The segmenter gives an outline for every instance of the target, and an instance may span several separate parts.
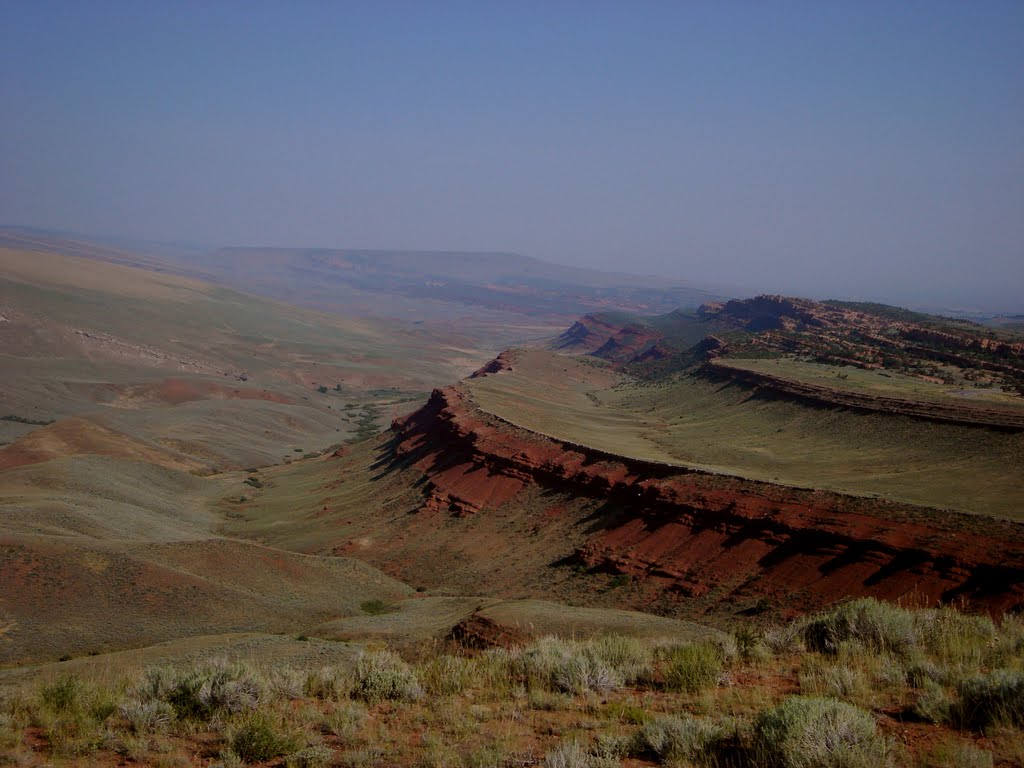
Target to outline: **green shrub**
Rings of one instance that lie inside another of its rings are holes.
[[[998,631],[991,619],[987,616],[968,615],[951,608],[916,611],[915,616],[917,632],[925,649],[942,664],[959,668],[977,668],[988,662],[997,646]]]
[[[956,688],[960,699],[956,712],[958,721],[964,726],[984,728],[990,725],[1002,724],[1017,726],[1024,726],[1024,671],[1013,669],[997,669],[987,674],[974,676],[960,682]]]
[[[416,700],[422,696],[423,692],[415,675],[408,665],[395,654],[389,651],[380,651],[369,653],[363,653],[357,658],[356,680],[353,695],[370,703],[384,700]]]
[[[476,664],[471,660],[462,657],[447,655],[441,655],[431,659],[420,668],[419,676],[427,692],[435,696],[450,696],[460,693],[472,684],[476,678]]]
[[[117,710],[109,690],[86,683],[74,675],[64,677],[43,685],[39,692],[39,707],[33,714],[34,722],[43,728],[53,754],[59,757],[75,757],[89,754],[99,749],[105,738],[105,722]]]
[[[717,685],[723,670],[722,651],[717,647],[709,643],[698,643],[688,645],[674,646],[665,651],[661,666],[662,676],[665,688],[669,690],[690,693],[697,693]]]
[[[857,666],[839,663],[827,663],[830,657],[810,656],[801,667],[799,677],[801,694],[816,696],[836,698],[858,703],[870,698],[872,688],[863,669]]]
[[[77,676],[71,675],[60,678],[53,682],[45,685],[41,688],[40,695],[41,703],[55,714],[62,714],[77,711],[80,705],[80,701],[85,690],[85,685]]]
[[[935,745],[928,753],[925,759],[925,764],[930,768],[992,768],[994,763],[993,754],[962,742],[945,741]]]
[[[337,700],[347,696],[352,687],[352,682],[347,674],[333,667],[325,666],[308,671],[304,682],[303,689],[306,696],[322,700]]]
[[[832,611],[812,617],[804,626],[804,639],[809,649],[829,653],[837,653],[845,642],[855,642],[872,650],[903,655],[909,653],[917,643],[917,631],[913,612],[870,598],[862,598],[844,604]]]
[[[514,653],[504,648],[493,648],[485,651],[475,659],[475,670],[476,682],[480,687],[480,691],[483,696],[494,700],[511,697],[513,693],[514,685],[518,672],[518,651]]]
[[[756,750],[762,762],[780,768],[876,768],[890,763],[889,745],[876,733],[876,725],[871,715],[851,705],[831,699],[792,697],[781,704],[761,714],[755,725]]]
[[[373,599],[375,600],[364,601],[360,606],[364,613],[371,615],[379,615],[394,611],[394,609],[383,601],[379,599]]]
[[[229,729],[227,740],[231,749],[244,763],[261,762],[294,752],[301,747],[302,738],[297,734],[288,732],[263,713],[254,713]]]
[[[100,723],[79,714],[61,716],[52,721],[46,729],[46,735],[51,750],[55,756],[67,758],[87,755],[98,750],[104,740],[104,732]]]
[[[921,689],[914,704],[914,712],[923,719],[936,724],[949,723],[954,714],[954,700],[947,689],[935,681],[926,678],[920,687]]]

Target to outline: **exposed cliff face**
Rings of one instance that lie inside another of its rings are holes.
[[[510,351],[505,351],[471,374],[469,378],[479,378],[505,371],[509,371],[513,370],[512,363],[512,355]]]
[[[699,336],[723,335],[729,338],[729,356],[794,354],[825,364],[873,369],[885,368],[936,380],[936,363],[947,367],[944,376],[965,378],[969,385],[997,386],[1024,393],[1024,342],[994,338],[992,331],[968,323],[930,317],[882,305],[843,305],[782,296],[766,295],[748,299],[703,304],[694,314],[675,312],[647,322],[633,321],[622,315],[587,315],[560,337],[554,348],[589,353],[618,364],[654,364],[648,373],[656,374],[665,367],[657,363],[672,356],[680,365],[687,365]]]
[[[768,598],[793,611],[815,609],[852,594],[930,603],[964,600],[976,607],[997,611],[1024,609],[1024,526],[1015,523],[826,492],[799,489],[629,459],[538,436],[478,411],[461,387],[435,390],[425,408],[393,424],[397,456],[426,474],[421,510],[476,516],[515,500],[530,485],[548,492],[606,502],[588,521],[589,537],[564,562],[632,576],[646,602],[670,610],[673,603],[690,610],[711,609],[725,601]]]
[[[631,359],[649,346],[661,336],[653,329],[640,323],[622,323],[601,314],[586,314],[555,340],[554,347],[565,352],[585,352],[608,360],[623,361]]]
[[[656,342],[662,337],[652,329],[637,325],[627,325],[613,334],[596,350],[592,354],[597,357],[613,362],[630,362],[643,359],[660,359],[668,354],[667,348],[657,347],[660,351],[652,351],[658,346]]]

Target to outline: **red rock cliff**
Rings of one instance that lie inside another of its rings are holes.
[[[791,610],[813,610],[847,596],[864,595],[926,603],[966,601],[970,605],[996,612],[1024,608],[1024,527],[1018,523],[826,492],[800,489],[625,458],[530,433],[479,411],[461,387],[435,390],[425,408],[393,424],[398,457],[413,462],[425,475],[423,507],[463,515],[479,514],[511,502],[531,483],[547,491],[606,502],[616,510],[594,524],[587,542],[568,558],[595,570],[627,574],[661,600],[696,600],[707,608],[718,601],[761,597],[783,602]]]

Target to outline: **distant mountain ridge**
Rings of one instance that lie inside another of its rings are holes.
[[[594,311],[618,310],[648,315],[663,313],[680,306],[694,307],[704,302],[727,298],[719,289],[658,277],[631,275],[557,265],[519,254],[495,252],[417,251],[317,248],[230,247],[208,250],[193,245],[181,246],[139,243],[13,227],[0,227],[0,245],[25,249],[40,249],[191,276],[302,306],[348,314],[426,319],[455,319],[466,306],[535,317],[571,317]]]

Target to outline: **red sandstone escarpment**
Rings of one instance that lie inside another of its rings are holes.
[[[1024,431],[1024,412],[892,397],[885,397],[816,385],[732,366],[722,361],[710,361],[700,368],[701,374],[714,380],[732,380],[748,386],[766,390],[776,396],[799,401],[810,405],[845,408],[858,411],[898,415],[938,422],[974,426],[982,426],[1008,431]]]
[[[645,353],[654,348],[661,335],[652,329],[637,325],[628,325],[618,331],[610,337],[599,348],[591,353],[595,356],[613,362],[631,362],[644,357]],[[655,356],[649,359],[660,359],[668,354],[667,349],[663,354],[651,353]]]
[[[624,329],[622,325],[605,318],[598,314],[589,314],[582,317],[556,339],[554,343],[554,348],[567,352],[593,353]]]
[[[480,378],[505,371],[512,371],[513,354],[510,350],[506,350],[470,375],[470,379]]]
[[[459,386],[435,391],[423,409],[393,424],[397,457],[414,463],[427,477],[421,510],[478,516],[514,500],[528,486],[603,503],[603,511],[590,519],[592,532],[585,543],[565,558],[594,570],[630,575],[650,604],[684,603],[699,610],[727,601],[774,600],[792,610],[812,610],[847,596],[864,595],[934,604],[959,600],[994,612],[1024,608],[1024,527],[1016,523],[827,492],[793,488],[621,457],[537,435],[480,412]]]

